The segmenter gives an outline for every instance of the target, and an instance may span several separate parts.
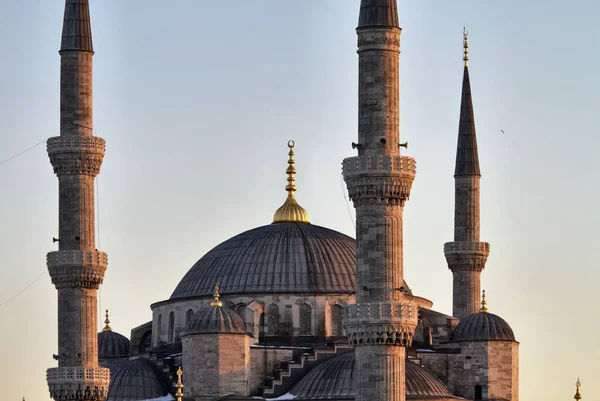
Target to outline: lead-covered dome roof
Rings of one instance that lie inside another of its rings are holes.
[[[211,306],[200,309],[196,312],[186,327],[184,335],[207,334],[246,334],[245,324],[240,316],[234,310],[221,306]]]
[[[322,399],[341,400],[354,399],[356,394],[355,383],[355,352],[349,352],[328,360],[315,367],[290,390],[290,394],[295,396],[294,400],[317,400]],[[424,368],[408,360],[406,360],[406,399],[434,399],[438,400],[453,399],[453,395],[443,383]]]
[[[182,279],[171,296],[171,299],[188,297],[211,296],[215,282],[219,282],[222,294],[257,293],[346,293],[355,290],[356,243],[354,239],[336,231],[308,223],[294,222],[278,222],[244,232],[222,243],[211,250],[194,265]]]
[[[125,401],[150,400],[162,397],[171,393],[171,385],[166,375],[152,362],[144,359],[123,361],[111,369],[111,375],[107,401]]]
[[[130,340],[118,333],[111,331],[105,331],[98,333],[98,356],[100,359],[125,358],[129,356],[130,344]]]
[[[461,319],[452,334],[451,340],[454,342],[467,341],[516,341],[513,331],[507,322],[499,316],[488,312],[479,312],[467,316]]]

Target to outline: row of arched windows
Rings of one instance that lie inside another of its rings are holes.
[[[167,343],[173,343],[175,339],[175,314],[172,310],[169,314],[168,328]],[[161,342],[160,341],[160,337],[162,333],[162,316],[160,313],[157,320],[157,343]],[[194,314],[194,310],[190,309],[186,313],[185,326],[190,322]]]
[[[282,332],[281,316],[279,306],[271,303],[267,309],[267,335],[280,335]],[[338,304],[333,304],[330,311],[331,335],[333,337],[340,337],[344,336],[343,327],[343,307]],[[312,335],[312,307],[306,303],[302,303],[299,307],[299,335]]]

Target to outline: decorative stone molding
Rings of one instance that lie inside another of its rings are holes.
[[[102,282],[107,266],[108,258],[106,253],[97,251],[69,250],[58,251],[47,253],[47,264],[52,281],[57,289],[64,288],[98,288]]]
[[[365,29],[360,31],[359,29],[357,45],[359,49],[359,52],[367,50],[391,50],[399,53],[400,41],[400,30],[396,31],[385,29],[387,30],[373,29]]]
[[[474,271],[481,271],[485,268],[485,264],[490,251],[490,245],[486,242],[481,242],[461,241],[459,242],[449,242],[444,245],[444,253],[450,270],[455,271],[461,270]]]
[[[55,172],[58,176],[65,175],[88,175],[94,177],[99,174],[105,151],[105,139],[98,137],[66,136],[55,137],[49,138],[47,142],[47,151]]]
[[[403,302],[377,302],[354,304],[348,306],[345,310],[346,314],[345,327],[350,345],[354,347],[364,345],[385,345],[408,346],[412,345],[413,334],[418,322],[418,307],[431,307],[432,302],[418,297],[408,297]]]
[[[110,380],[110,369],[98,367],[94,368],[72,367],[60,367],[47,369],[47,380],[51,397],[57,401],[102,401],[107,397]]]
[[[365,204],[382,203],[404,205],[405,201],[409,199],[412,183],[416,174],[416,163],[414,159],[406,156],[376,155],[367,155],[348,158],[344,159],[342,167],[344,179],[346,182],[351,200],[358,206]]]

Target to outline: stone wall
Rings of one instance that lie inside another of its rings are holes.
[[[257,394],[259,386],[263,385],[266,376],[272,376],[274,369],[280,367],[281,361],[288,361],[293,359],[293,348],[272,348],[266,347],[254,346],[250,348],[251,361],[250,362],[249,388],[250,394]]]
[[[186,393],[198,400],[209,400],[222,395],[231,394],[247,395],[250,370],[249,336],[224,334],[207,334],[203,335],[184,336],[182,340],[183,351],[182,356],[183,369],[186,376]]]

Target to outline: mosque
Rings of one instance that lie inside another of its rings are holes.
[[[508,322],[489,311],[479,283],[491,246],[480,240],[480,170],[468,62],[468,36],[465,30],[463,46],[464,67],[455,170],[455,238],[443,246],[449,269],[453,272],[453,316],[433,310],[431,301],[416,295],[404,280],[402,215],[416,173],[415,160],[404,154],[407,145],[400,142],[399,117],[399,64],[400,32],[396,0],[361,0],[359,9],[358,36],[359,78],[358,141],[351,144],[357,155],[342,162],[344,179],[356,211],[356,239],[310,222],[309,213],[296,201],[294,141],[288,142],[287,199],[265,225],[233,236],[202,256],[188,271],[168,298],[151,304],[152,320],[131,329],[130,338],[111,330],[108,310],[104,328],[97,333],[97,292],[107,267],[107,255],[96,248],[94,233],[94,179],[99,172],[105,149],[105,140],[94,135],[92,117],[92,65],[93,49],[88,0],[66,0],[61,50],[61,135],[47,140],[48,153],[59,182],[59,250],[47,254],[47,265],[58,292],[58,366],[47,370],[49,391],[54,400],[107,401],[161,400],[320,400],[356,401],[453,400],[459,399],[519,401],[519,343]]]

